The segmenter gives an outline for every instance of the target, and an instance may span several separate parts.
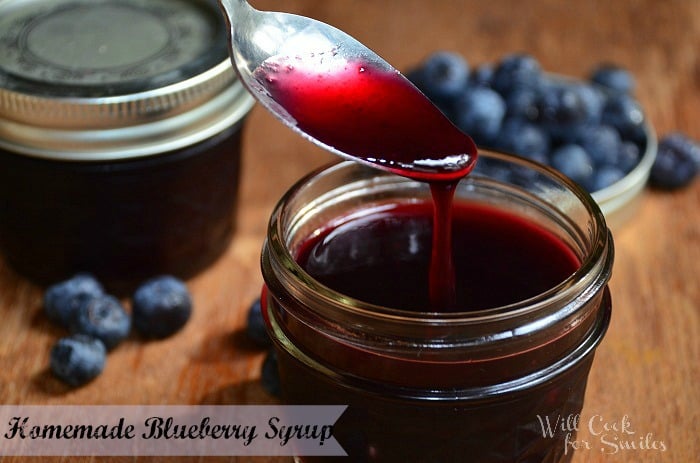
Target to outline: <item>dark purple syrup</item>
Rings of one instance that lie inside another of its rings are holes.
[[[331,336],[296,315],[305,309],[286,297],[281,321],[285,334],[300,352],[337,374],[312,367],[285,349],[278,349],[280,374],[286,402],[297,404],[348,404],[348,408],[334,426],[334,435],[349,455],[348,461],[363,463],[446,463],[473,461],[496,463],[567,461],[561,435],[546,437],[538,427],[537,415],[555,420],[560,416],[573,416],[580,412],[592,354],[550,380],[516,393],[488,397],[489,385],[506,383],[547,364],[550,354],[565,349],[570,337],[555,339],[548,345],[537,344],[514,355],[479,357],[477,345],[474,356],[446,357],[421,354],[418,345],[415,357],[393,355],[390,342],[380,351],[366,345]],[[349,297],[391,308],[419,312],[433,311],[431,268],[433,250],[433,205],[429,199],[421,202],[394,203],[334,222],[301,244],[295,256],[302,267],[318,281]],[[451,261],[454,265],[455,301],[449,309],[463,311],[492,308],[522,301],[557,286],[579,268],[579,259],[559,237],[532,221],[494,207],[456,200],[453,205]],[[338,460],[332,457],[303,457],[305,463],[328,463]],[[464,397],[483,387],[484,398]],[[430,339],[429,326],[424,326],[426,339]]]
[[[325,60],[319,55],[300,57],[275,57],[265,62],[256,72],[261,91],[285,110],[301,131],[331,148],[358,160],[387,169],[404,176],[429,182],[445,182],[456,181],[465,176],[474,165],[477,151],[473,141],[458,129],[414,86],[396,70],[385,70],[364,62],[349,62],[329,56]]]
[[[314,237],[303,246],[297,258],[301,266],[317,280],[341,293],[363,301],[397,309],[426,312],[431,309],[433,298],[431,291],[436,282],[430,280],[433,245],[433,208],[430,202],[391,205],[363,216],[353,216]],[[555,287],[575,272],[579,265],[579,259],[558,237],[534,223],[507,212],[490,207],[457,201],[453,206],[452,247],[438,252],[448,252],[453,263],[455,299],[449,309],[466,311],[498,307],[527,299]]]

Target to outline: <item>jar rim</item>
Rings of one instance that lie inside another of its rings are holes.
[[[138,158],[165,153],[184,148],[205,140],[243,122],[255,104],[255,98],[247,92],[239,80],[231,80],[229,84],[206,100],[184,110],[158,114],[153,120],[145,120],[138,124],[116,125],[111,127],[80,129],[48,128],[0,118],[0,148],[21,155],[59,161],[112,161]],[[217,74],[223,69],[232,72],[230,62],[226,61],[210,71]]]
[[[607,227],[604,215],[597,204],[588,192],[562,174],[553,169],[523,157],[480,149],[479,157],[493,158],[516,163],[541,173],[562,185],[579,200],[586,210],[594,227],[590,240],[593,244],[591,251],[586,253],[579,266],[569,277],[550,289],[527,299],[501,306],[483,309],[448,312],[426,312],[392,308],[371,303],[348,296],[324,285],[312,277],[297,262],[285,242],[282,217],[285,207],[307,184],[320,176],[339,170],[356,167],[375,171],[377,176],[393,176],[397,182],[413,182],[414,181],[349,161],[340,161],[318,168],[298,181],[284,194],[275,207],[270,219],[266,244],[274,249],[274,253],[280,257],[280,264],[295,278],[302,281],[303,287],[314,300],[322,300],[325,306],[347,314],[369,319],[415,325],[469,325],[503,321],[536,313],[553,302],[572,299],[590,286],[590,294],[594,293],[607,284],[610,277],[614,252],[611,234]],[[597,274],[597,279],[593,284],[585,278],[593,272]],[[536,329],[528,324],[522,329]]]

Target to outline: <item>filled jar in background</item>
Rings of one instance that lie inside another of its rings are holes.
[[[70,0],[48,1],[8,1],[0,5],[0,231],[0,253],[13,269],[39,283],[50,283],[79,272],[91,272],[109,284],[118,286],[131,285],[162,272],[189,277],[213,262],[226,247],[234,230],[241,148],[241,129],[254,101],[234,75],[226,49],[226,29],[217,2],[204,0],[104,1]]]

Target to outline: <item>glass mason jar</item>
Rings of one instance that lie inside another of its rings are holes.
[[[235,225],[242,127],[254,100],[237,79],[228,57],[226,27],[216,0],[104,0],[39,0],[30,2],[12,1],[0,3],[0,230],[0,254],[16,271],[40,283],[51,283],[79,272],[92,272],[111,287],[128,287],[162,272],[187,278],[211,263],[226,248]]]
[[[562,421],[572,422],[581,411],[585,388],[594,353],[610,322],[611,302],[607,286],[613,263],[613,242],[599,208],[587,193],[554,171],[518,157],[484,151],[473,173],[460,182],[454,200],[483,204],[526,219],[551,232],[577,256],[581,265],[572,275],[550,289],[524,301],[482,310],[444,313],[399,310],[368,303],[340,293],[312,278],[296,261],[306,241],[332,224],[391,203],[431,201],[427,185],[346,161],[312,173],[291,188],[273,211],[262,255],[264,313],[277,355],[284,403],[349,405],[334,427],[334,435],[354,462],[403,462],[449,463],[468,460],[483,462],[566,462],[573,452],[565,445],[568,429],[561,428]],[[324,457],[298,457],[299,462],[327,461]]]

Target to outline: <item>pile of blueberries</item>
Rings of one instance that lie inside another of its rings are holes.
[[[569,79],[544,73],[540,64],[533,56],[523,53],[509,54],[494,64],[484,64],[472,69],[461,55],[446,51],[438,51],[429,56],[419,65],[406,73],[407,77],[450,118],[455,125],[471,136],[479,146],[520,155],[551,166],[578,183],[590,192],[598,191],[620,180],[638,164],[647,147],[646,122],[642,108],[633,95],[635,80],[628,70],[617,66],[606,64],[594,69],[588,81]],[[650,175],[651,185],[666,189],[678,188],[689,184],[700,169],[700,145],[681,133],[672,133],[660,140],[657,158]]]
[[[50,368],[55,376],[71,386],[82,386],[101,374],[105,366],[107,354],[130,335],[133,327],[143,337],[156,339],[168,337],[181,329],[189,319],[192,311],[192,298],[184,282],[172,276],[165,275],[152,278],[137,288],[131,299],[131,314],[118,299],[106,292],[103,286],[92,274],[80,273],[68,279],[48,287],[44,295],[44,311],[49,320],[71,333],[57,340],[51,349],[50,358]],[[246,336],[255,346],[267,351],[261,370],[261,383],[264,389],[273,396],[280,396],[280,382],[277,370],[277,358],[265,326],[260,299],[256,299],[249,307],[247,317]]]
[[[139,286],[133,294],[130,315],[116,297],[106,293],[101,283],[90,274],[82,273],[48,287],[44,295],[44,312],[50,320],[69,331],[70,335],[61,338],[53,345],[50,355],[50,367],[55,376],[71,386],[80,386],[97,377],[104,369],[107,352],[114,348],[130,334],[132,326],[145,338],[166,338],[183,327],[189,319],[192,308],[192,299],[185,284],[174,276],[165,275],[152,278]]]

